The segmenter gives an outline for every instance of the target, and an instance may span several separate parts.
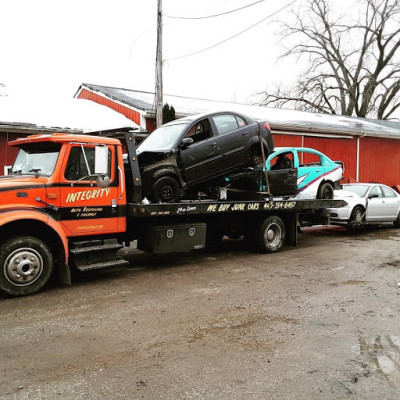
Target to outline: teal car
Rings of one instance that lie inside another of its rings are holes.
[[[226,180],[231,188],[262,193],[266,193],[269,185],[270,193],[274,196],[288,196],[293,198],[306,199],[333,199],[334,195],[334,189],[340,189],[340,181],[343,171],[343,164],[340,162],[334,162],[324,154],[314,149],[299,147],[289,147],[281,148],[277,147],[268,157],[264,166],[261,162],[254,168],[234,174],[226,178]]]
[[[266,161],[266,167],[269,179],[271,193],[275,195],[283,195],[287,190],[284,185],[291,184],[291,195],[295,194],[295,198],[322,199],[333,199],[334,195],[334,189],[340,189],[340,182],[343,172],[343,164],[332,160],[324,154],[314,149],[299,147],[287,147],[285,148],[276,148],[268,157]],[[297,169],[296,189],[293,186],[293,180],[286,179],[292,175],[291,169]],[[266,185],[262,184],[262,190],[266,190]]]

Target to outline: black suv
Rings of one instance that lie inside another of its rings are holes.
[[[143,188],[143,196],[154,202],[175,202],[179,200],[183,189],[186,194],[194,194],[205,187],[218,184],[218,180],[233,172],[249,166],[256,165],[261,161],[262,150],[260,144],[261,139],[266,158],[273,150],[274,144],[269,125],[240,114],[233,112],[219,112],[190,116],[165,124],[150,134],[139,146],[137,150],[139,165],[141,172]]]

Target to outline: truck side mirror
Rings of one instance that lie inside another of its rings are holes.
[[[103,188],[107,188],[110,184],[110,179],[108,175],[98,175],[96,179],[96,183],[98,187]]]
[[[108,147],[106,146],[95,146],[95,167],[94,174],[97,175],[104,175],[108,173]]]
[[[101,188],[107,188],[110,184],[110,178],[108,175],[108,147],[104,145],[95,146],[95,161],[94,174],[97,176],[96,181],[97,186]]]

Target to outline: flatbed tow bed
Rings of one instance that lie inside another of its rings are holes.
[[[171,215],[171,216],[194,215],[222,213],[236,213],[256,211],[271,211],[303,213],[313,212],[327,208],[341,207],[347,204],[342,200],[307,199],[303,200],[274,200],[252,201],[216,201],[208,200],[184,201],[177,203],[142,204],[132,203],[127,203],[129,217],[151,217]]]
[[[127,214],[130,220],[141,220],[134,225],[146,228],[138,231],[139,248],[155,253],[160,253],[185,250],[187,243],[184,235],[179,235],[179,241],[176,241],[176,249],[172,244],[166,245],[168,231],[171,236],[174,228],[186,230],[198,224],[204,224],[205,246],[216,246],[224,235],[235,239],[244,236],[250,246],[259,251],[266,252],[274,252],[279,250],[284,243],[295,246],[297,242],[297,228],[299,224],[299,219],[316,223],[325,224],[329,222],[320,215],[324,209],[330,207],[341,207],[347,204],[341,200],[326,200],[318,199],[296,200],[267,199],[256,201],[213,201],[209,200],[183,201],[178,203],[146,204],[127,203]],[[201,248],[201,244],[194,244],[191,248]],[[155,243],[159,243],[161,247],[158,249]]]

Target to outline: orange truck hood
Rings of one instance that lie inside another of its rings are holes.
[[[48,182],[48,178],[44,177],[35,178],[34,176],[18,176],[14,175],[12,176],[6,176],[0,177],[0,206],[4,211],[4,208],[13,208],[15,209],[29,207],[41,208],[44,205],[36,200],[38,197],[46,201],[46,185]]]

